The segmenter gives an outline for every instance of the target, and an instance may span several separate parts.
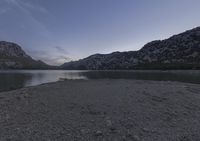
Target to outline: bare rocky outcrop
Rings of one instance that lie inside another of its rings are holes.
[[[37,61],[33,59],[28,55],[23,50],[20,46],[16,44],[11,42],[1,41],[0,42],[0,69],[42,69],[51,68],[48,65],[41,61]]]
[[[20,46],[14,43],[4,41],[0,41],[0,52],[1,56],[14,57],[19,57],[28,58],[32,58],[29,56],[24,52]]]

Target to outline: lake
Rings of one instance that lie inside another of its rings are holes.
[[[167,81],[178,81],[183,82],[196,83],[200,84],[200,71],[198,70],[189,70],[191,71],[186,70],[182,71],[183,70],[175,71],[82,71],[60,70],[11,70],[9,71],[0,71],[0,91],[6,91],[20,88],[30,86],[35,86],[41,84],[50,82],[54,82],[65,79],[97,79],[127,79],[144,80],[148,80]]]

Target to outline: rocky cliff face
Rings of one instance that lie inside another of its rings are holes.
[[[0,51],[1,57],[19,57],[26,58],[30,58],[30,56],[29,56],[24,52],[20,46],[14,43],[7,42],[3,41],[0,41]]]
[[[0,41],[0,69],[44,69],[49,67],[49,66],[41,61],[37,61],[33,59],[28,55],[24,52],[20,46],[14,43],[2,41]]]
[[[160,40],[151,42],[147,44],[141,49],[139,51],[121,52],[116,52],[109,54],[96,54],[80,60],[79,61],[69,62],[62,65],[61,68],[68,69],[84,69],[91,70],[122,69],[200,69],[200,27],[198,27],[193,29],[177,35],[175,35],[165,40]]]

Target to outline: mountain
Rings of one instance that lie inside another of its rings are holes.
[[[141,49],[137,51],[121,52],[116,52],[109,54],[96,54],[80,60],[66,63],[60,66],[64,69],[70,69],[93,70],[100,70],[123,69],[200,69],[200,26],[191,30],[186,31],[183,33],[170,37],[169,39],[153,41],[145,45]]]
[[[45,69],[50,68],[50,66],[39,60],[40,61],[37,61],[33,59],[28,55],[24,52],[20,46],[14,43],[4,41],[0,41],[0,69]]]

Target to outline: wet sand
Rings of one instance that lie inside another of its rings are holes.
[[[88,141],[200,141],[200,85],[194,84],[175,82],[149,81],[123,80],[108,80],[70,80],[59,82],[46,84],[38,86],[25,88],[13,91],[0,93],[0,141],[8,140],[15,141]]]

